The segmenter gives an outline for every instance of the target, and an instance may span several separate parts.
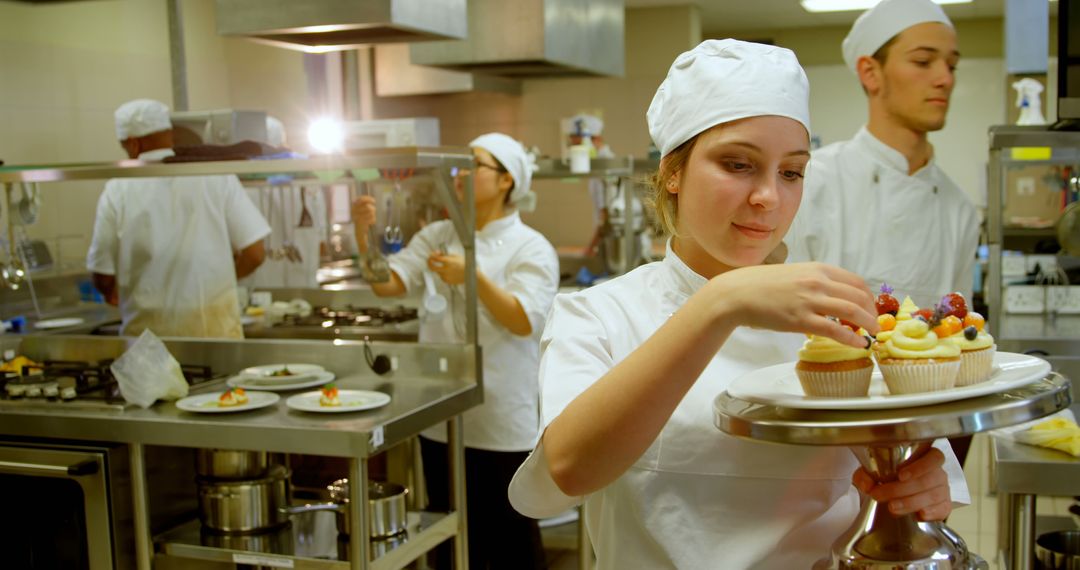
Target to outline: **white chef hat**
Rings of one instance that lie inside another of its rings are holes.
[[[534,210],[536,200],[535,193],[531,191],[531,182],[532,174],[537,168],[534,156],[526,151],[523,145],[511,137],[500,133],[489,133],[480,136],[469,143],[469,147],[478,147],[490,152],[493,156],[507,171],[514,180],[514,186],[510,195],[510,200],[519,210],[527,212]]]
[[[282,147],[286,146],[286,135],[283,123],[275,117],[267,115],[266,120],[267,144],[276,147]]]
[[[842,43],[842,51],[844,60],[849,69],[855,72],[858,59],[863,56],[871,56],[890,40],[906,29],[915,25],[928,22],[938,22],[953,27],[953,25],[941,7],[930,0],[884,0],[858,17],[849,33]]]
[[[169,107],[161,102],[149,99],[137,99],[123,104],[114,113],[116,131],[118,139],[122,141],[134,137],[141,137],[153,133],[172,129]]]
[[[729,39],[705,41],[677,57],[657,91],[647,112],[647,119],[650,135],[663,156],[697,135],[716,125],[744,118],[767,115],[784,116],[798,121],[809,131],[809,86],[807,78],[794,53],[785,48]]]

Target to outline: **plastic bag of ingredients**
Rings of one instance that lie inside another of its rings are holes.
[[[188,384],[183,375],[180,365],[169,352],[162,341],[149,330],[145,330],[126,352],[112,363],[111,369],[118,382],[121,394],[126,400],[143,408],[148,408],[158,399],[179,399],[188,395]]]

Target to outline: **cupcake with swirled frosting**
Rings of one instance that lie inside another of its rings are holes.
[[[899,321],[892,335],[885,344],[885,350],[876,354],[879,367],[891,394],[906,394],[950,389],[955,385],[960,367],[961,349],[948,339],[940,339],[931,329],[931,325],[920,317]]]
[[[961,349],[961,365],[956,384],[958,386],[965,386],[979,383],[988,379],[992,373],[994,355],[996,351],[996,347],[993,337],[984,330],[985,322],[982,316],[974,312],[968,312],[964,317],[963,322],[964,328],[948,338]]]
[[[796,372],[803,390],[808,396],[841,398],[867,396],[869,388],[873,366],[869,350],[856,348],[840,343],[828,337],[810,336],[798,353],[799,359],[796,365]]]

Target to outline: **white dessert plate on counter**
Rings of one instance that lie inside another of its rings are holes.
[[[315,391],[299,394],[289,397],[286,401],[287,407],[300,411],[322,413],[335,413],[359,411],[374,409],[387,405],[392,400],[389,395],[381,392],[361,390],[338,390],[338,397],[341,402],[341,406],[324,406],[320,404],[321,391]]]
[[[292,376],[306,376],[318,372],[323,372],[324,368],[321,365],[297,363],[281,363],[279,364],[270,364],[257,366],[246,368],[240,372],[241,375],[262,376],[285,378]],[[286,368],[290,374],[288,375],[280,375]]]
[[[38,321],[34,324],[35,328],[47,330],[75,326],[85,322],[83,318],[75,317],[70,317],[66,318],[57,318]]]
[[[239,387],[246,390],[267,391],[289,391],[319,386],[333,381],[336,377],[334,373],[324,370],[317,372],[292,376],[269,376],[241,374],[228,379],[226,383],[231,387]]]
[[[274,404],[280,400],[280,396],[276,394],[267,392],[247,392],[248,402],[234,406],[219,406],[218,402],[223,392],[214,392],[186,397],[176,402],[176,406],[181,410],[199,413],[227,413],[245,411],[263,408]]]
[[[982,383],[945,390],[910,394],[890,395],[879,370],[875,365],[868,397],[842,398],[809,397],[804,394],[795,371],[795,362],[780,364],[760,369],[740,377],[729,386],[728,391],[734,397],[761,404],[804,409],[843,410],[887,409],[928,405],[976,397],[1005,391],[1037,381],[1047,375],[1051,370],[1050,364],[1044,360],[1028,355],[998,351],[994,357],[994,367],[990,378]]]

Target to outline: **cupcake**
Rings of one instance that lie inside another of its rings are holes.
[[[878,359],[886,358],[890,355],[886,350],[885,345],[892,336],[892,331],[901,323],[912,320],[912,316],[920,310],[911,297],[904,297],[904,302],[900,303],[900,307],[893,311],[882,313],[879,301],[887,289],[892,294],[892,289],[887,285],[881,285],[882,293],[874,303],[878,308],[878,325],[881,329],[875,338],[874,344],[870,345],[870,349]]]
[[[827,337],[810,336],[798,353],[799,360],[796,365],[796,373],[805,394],[809,396],[841,398],[854,397],[864,397],[868,395],[873,365],[869,349],[858,349],[838,342]]]
[[[942,303],[948,312],[943,322],[950,325],[948,339],[961,349],[961,365],[956,384],[958,386],[965,386],[979,383],[988,379],[992,372],[994,354],[996,350],[993,337],[985,331],[985,319],[977,312],[968,311],[966,300],[960,293],[951,293],[943,298]]]
[[[894,395],[950,389],[954,387],[960,366],[960,348],[950,341],[938,338],[928,323],[921,318],[911,318],[898,322],[883,351],[876,353],[878,364],[890,393]]]

